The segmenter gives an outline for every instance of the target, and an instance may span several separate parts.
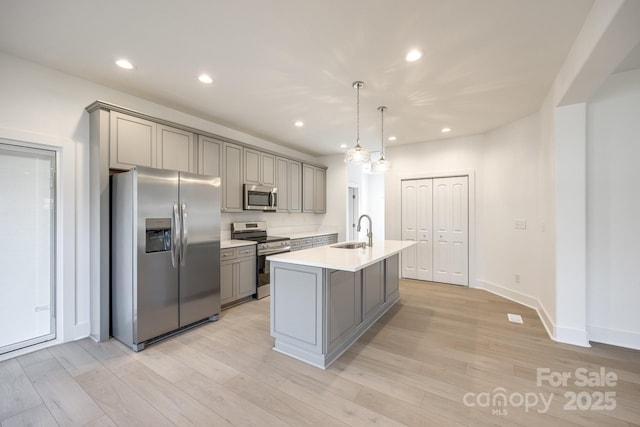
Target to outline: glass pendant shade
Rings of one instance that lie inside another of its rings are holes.
[[[392,163],[381,156],[381,158],[371,164],[371,172],[378,172],[383,173],[391,169],[392,167]]]
[[[361,147],[358,141],[355,147],[348,149],[345,153],[345,162],[352,164],[368,163],[370,160],[370,152],[365,148]]]
[[[384,111],[388,108],[384,106],[380,106],[377,110],[381,112],[381,152],[379,160],[376,161],[371,164],[371,172],[383,173],[389,170],[392,166],[391,162],[385,159],[384,144]]]
[[[356,145],[352,148],[348,149],[345,154],[344,162],[351,164],[357,164],[366,163],[370,162],[370,152],[365,148],[360,145],[359,130],[359,91],[365,84],[361,81],[355,81],[352,85],[357,91],[357,132]]]

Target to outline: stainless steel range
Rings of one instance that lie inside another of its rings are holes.
[[[249,240],[257,242],[257,290],[256,297],[259,299],[269,296],[270,292],[270,265],[266,258],[270,255],[282,253],[290,251],[290,239],[286,237],[267,236],[267,224],[263,221],[257,221],[255,222],[240,222],[231,224],[231,235],[232,239],[245,240]]]

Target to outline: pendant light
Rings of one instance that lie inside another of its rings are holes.
[[[357,136],[356,143],[355,147],[348,149],[345,153],[345,157],[344,162],[352,164],[368,163],[370,160],[370,152],[365,148],[361,147],[360,143],[359,132],[359,90],[364,86],[364,82],[360,81],[355,81],[352,85],[357,91]]]
[[[383,173],[389,170],[392,166],[391,162],[385,159],[384,144],[384,113],[387,108],[386,106],[380,106],[377,110],[381,112],[381,150],[380,159],[376,161],[371,164],[371,172],[378,172]]]

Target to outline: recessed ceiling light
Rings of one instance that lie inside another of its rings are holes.
[[[299,120],[294,122],[294,126],[299,127],[303,127],[304,125],[305,124],[301,121]]]
[[[346,144],[341,144],[340,147],[342,149],[346,148],[349,146]]]
[[[199,81],[203,83],[210,84],[214,81],[212,79],[209,75],[205,74],[201,74],[198,78]]]
[[[394,136],[391,136],[387,139],[390,141],[395,141],[398,139]]]
[[[407,54],[406,57],[405,57],[408,62],[412,62],[416,61],[421,58],[422,54],[419,50],[415,49],[411,49]]]
[[[447,127],[443,128],[441,130],[442,133],[447,133],[451,131],[451,129]]]
[[[130,70],[131,69],[133,69],[133,66],[128,60],[124,59],[120,59],[115,62],[119,67]]]

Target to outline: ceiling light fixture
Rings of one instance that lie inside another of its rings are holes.
[[[387,139],[390,141],[396,141],[397,139],[397,137],[395,136],[391,136]]]
[[[198,78],[199,81],[206,84],[211,84],[213,81],[211,77],[209,75],[205,74],[201,74]]]
[[[388,107],[384,106],[380,106],[377,110],[381,112],[381,152],[379,160],[376,161],[371,164],[371,172],[376,172],[383,173],[387,171],[392,168],[391,162],[385,159],[384,144],[384,113]]]
[[[447,127],[443,128],[441,130],[442,133],[447,133],[451,131],[451,129]]]
[[[301,121],[299,120],[294,122],[294,126],[299,127],[303,127],[304,125],[305,124]]]
[[[357,132],[356,145],[352,148],[348,149],[345,153],[345,157],[344,161],[347,163],[352,164],[368,163],[370,160],[370,152],[365,148],[361,147],[360,143],[359,130],[359,107],[360,103],[359,98],[359,90],[364,86],[364,82],[360,81],[355,81],[352,85],[357,91]]]
[[[129,70],[134,68],[133,66],[128,60],[124,59],[120,59],[116,61],[115,60],[116,65],[117,65],[122,68],[125,69]]]
[[[407,62],[412,62],[416,61],[421,58],[422,54],[418,49],[411,49],[407,54],[405,58]]]
[[[346,144],[341,144],[340,147],[342,149],[347,148],[348,145]]]

